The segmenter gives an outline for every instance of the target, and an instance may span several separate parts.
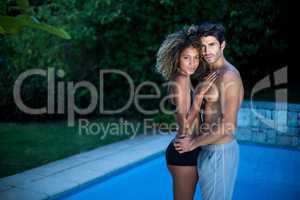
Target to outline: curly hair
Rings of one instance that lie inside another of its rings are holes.
[[[183,29],[174,33],[168,35],[161,45],[157,53],[156,68],[158,72],[162,74],[162,76],[168,80],[178,71],[179,67],[179,61],[181,52],[186,48],[191,46],[197,49],[198,50],[200,55],[201,55],[201,47],[199,38],[197,34],[198,30],[197,26],[192,25],[192,26]]]

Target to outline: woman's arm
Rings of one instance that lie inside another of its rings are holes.
[[[186,117],[186,122],[188,127],[190,127],[198,115],[200,111],[201,106],[204,96],[208,90],[212,87],[217,77],[217,73],[215,72],[213,72],[206,77],[205,80],[197,85],[194,99],[193,103],[187,116]]]
[[[187,138],[178,140],[176,142],[174,145],[176,149],[179,153],[182,153],[190,151],[200,146],[203,146],[209,144],[213,144],[226,137],[233,135],[235,131],[238,111],[240,107],[241,101],[240,97],[243,92],[242,85],[240,79],[233,74],[228,73],[224,75],[223,81],[225,86],[225,90],[221,94],[224,99],[223,108],[224,113],[223,114],[223,118],[216,130],[204,135],[202,135],[192,139]]]
[[[205,94],[212,86],[217,77],[217,73],[215,72],[210,74],[206,77],[205,81],[201,82],[196,88],[195,96],[194,99],[193,103],[189,108],[190,102],[187,101],[192,99],[188,99],[186,95],[187,90],[189,90],[189,85],[186,79],[186,77],[182,76],[179,75],[174,81],[173,88],[172,93],[173,91],[174,100],[176,107],[176,118],[179,125],[179,129],[180,133],[186,135],[190,135],[192,130],[193,130],[193,125],[194,121],[197,117],[200,111],[200,108]]]
[[[188,133],[186,131],[187,129],[186,117],[189,111],[189,108],[190,102],[187,101],[191,99],[188,99],[187,94],[188,85],[187,78],[181,75],[179,75],[173,80],[171,92],[173,97],[174,104],[176,105],[176,120],[179,126],[179,134],[183,134],[184,135]]]

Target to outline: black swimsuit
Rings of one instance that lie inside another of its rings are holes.
[[[199,153],[201,149],[201,147],[199,147],[195,149],[192,151],[180,154],[175,148],[173,144],[173,139],[168,146],[166,150],[166,159],[167,165],[187,166],[196,166],[197,164],[197,158]],[[204,115],[202,112],[200,115],[200,123],[204,122]],[[204,101],[201,106],[201,111],[202,111],[205,105],[205,101]]]
[[[197,164],[197,159],[199,152],[201,149],[201,147],[199,147],[195,149],[192,151],[180,154],[175,148],[172,141],[168,146],[166,150],[166,160],[168,165],[187,166],[196,166]]]

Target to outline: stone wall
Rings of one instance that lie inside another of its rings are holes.
[[[300,104],[292,104],[269,102],[260,102],[256,101],[252,103],[252,105],[250,101],[244,101],[238,115],[238,126],[236,134],[237,139],[242,142],[256,143],[263,144],[279,146],[299,148],[300,150]]]

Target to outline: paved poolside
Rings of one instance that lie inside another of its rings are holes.
[[[41,166],[21,173],[0,179],[0,200],[32,200],[51,199],[62,193],[73,189],[77,189],[87,183],[91,183],[107,176],[111,173],[140,161],[144,158],[150,157],[163,152],[170,141],[175,136],[172,134],[157,134],[153,135],[141,135],[133,139],[125,140],[97,148],[93,150],[79,154]]]
[[[120,169],[125,169],[143,160],[152,158],[164,152],[165,148],[174,136],[174,134],[157,134],[153,135],[140,135],[133,139],[118,142],[101,147],[38,167],[21,173],[0,179],[0,200],[17,200],[21,199],[28,200],[54,199],[65,192],[79,189],[87,184],[91,184],[101,179],[108,177],[113,173],[120,172]],[[300,166],[299,150],[283,151],[277,151],[275,156],[271,147],[266,149],[259,146],[251,145],[251,150],[241,152],[242,159],[246,160],[245,165],[241,164],[241,169],[239,173],[245,175],[239,180],[246,182],[255,176],[257,180],[265,183],[269,183],[271,172],[272,180],[276,181],[277,185],[284,185],[291,190],[300,187],[299,176],[292,176],[286,177],[286,172],[296,175]],[[282,156],[276,154],[288,152],[289,156]],[[245,194],[250,191],[246,189],[239,191]],[[268,173],[264,172],[264,165],[267,165]],[[244,149],[250,147],[243,145]],[[252,151],[256,149],[264,149],[257,151]],[[253,166],[249,168],[249,163]],[[284,163],[290,163],[286,166]]]

